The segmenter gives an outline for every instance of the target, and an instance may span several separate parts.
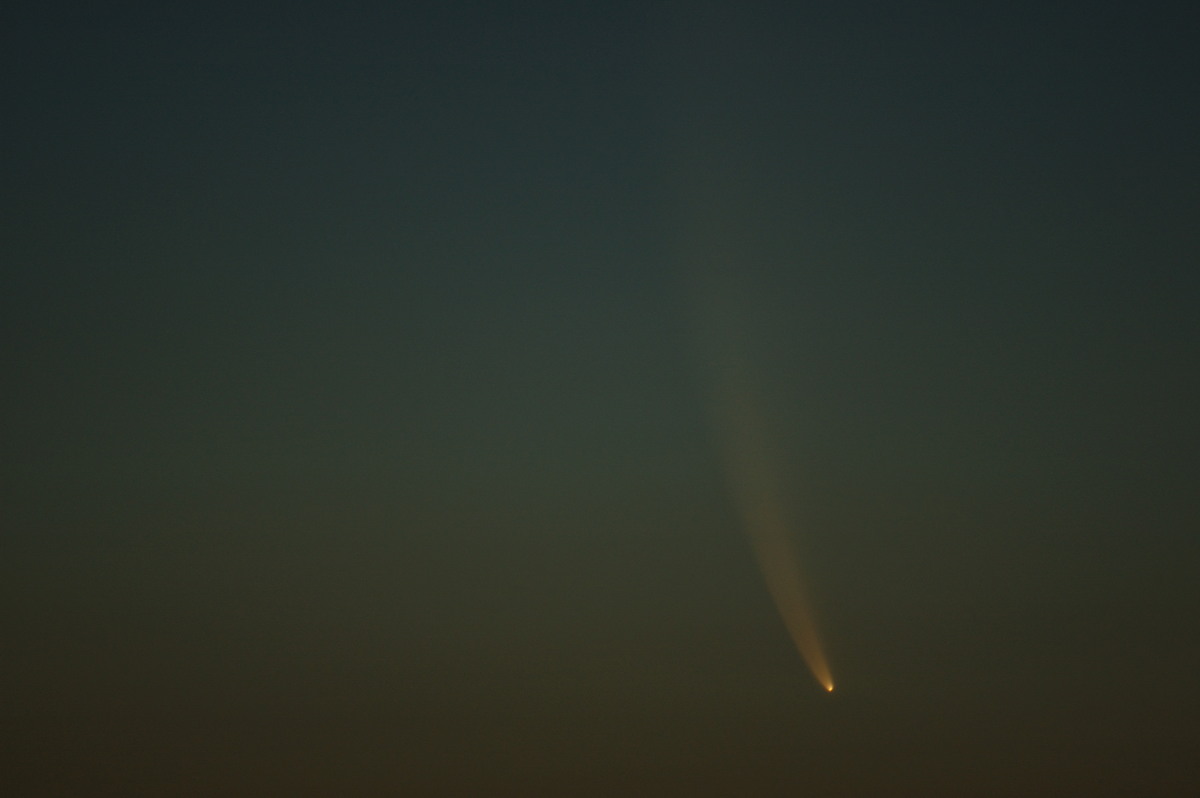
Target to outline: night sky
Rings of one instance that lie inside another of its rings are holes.
[[[18,4],[0,14],[0,220],[0,699],[0,792],[7,796],[461,796],[1182,796],[1200,789],[1200,27],[1188,3],[309,3]],[[713,415],[713,340],[734,350],[753,396],[837,691],[825,693],[792,643],[746,534]]]

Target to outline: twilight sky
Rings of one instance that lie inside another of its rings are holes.
[[[0,629],[4,636],[0,793],[11,795],[1179,796],[1200,784],[1200,225],[1200,27],[1185,3],[612,3],[403,3],[17,4],[0,23],[4,164],[0,190]],[[827,695],[813,679],[770,598],[713,425],[708,335],[734,347],[755,401],[837,689]],[[705,326],[698,273],[718,271],[720,323]]]

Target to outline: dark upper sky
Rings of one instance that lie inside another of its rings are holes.
[[[1181,795],[1199,782],[1200,650],[1200,375],[1198,27],[1186,4],[564,3],[292,4],[44,4],[3,12],[0,286],[4,738],[0,790],[9,795]],[[823,694],[790,644],[744,537],[706,417],[706,374],[688,284],[697,258],[724,268],[798,533],[838,692]]]

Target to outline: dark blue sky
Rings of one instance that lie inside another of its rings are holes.
[[[233,4],[88,7],[67,3],[5,10],[0,45],[4,155],[0,291],[5,708],[3,791],[10,794],[819,795],[1178,795],[1200,778],[1191,749],[1196,736],[1199,394],[1197,26],[1184,4],[556,4]],[[723,269],[798,532],[838,691],[825,696],[791,646],[743,535],[706,417],[706,362],[697,342],[688,276],[702,259]]]

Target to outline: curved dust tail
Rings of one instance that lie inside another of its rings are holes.
[[[713,424],[717,428],[730,485],[768,588],[799,651],[822,686],[832,692],[833,684],[791,537],[798,530],[789,516],[777,469],[772,462],[757,391],[741,339],[747,331],[737,311],[750,309],[737,303],[735,275],[763,254],[764,217],[757,212],[768,201],[771,164],[762,158],[764,123],[773,117],[761,106],[763,81],[769,79],[752,46],[756,29],[736,4],[673,5],[673,33],[664,52],[663,99],[668,180],[671,190],[669,226],[675,230],[675,257],[692,300],[693,328],[712,388]]]
[[[737,345],[739,329],[733,324],[728,291],[701,291],[696,300],[701,337],[705,340],[704,354],[711,373],[713,389],[713,423],[717,429],[730,486],[745,531],[750,540],[767,587],[797,649],[820,684],[831,693],[834,687],[831,671],[818,632],[814,612],[806,590],[792,536],[796,529],[794,519],[789,518],[777,470],[771,459],[764,422],[746,360]]]

